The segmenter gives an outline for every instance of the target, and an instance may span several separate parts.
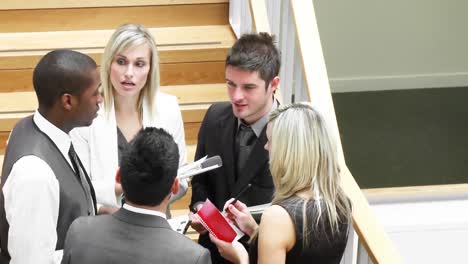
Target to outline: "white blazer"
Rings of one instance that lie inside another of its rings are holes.
[[[90,127],[77,128],[71,131],[70,135],[75,148],[84,166],[88,171],[95,191],[98,204],[112,206],[119,206],[120,202],[115,195],[115,178],[118,165],[117,130],[114,107],[112,105],[110,114],[106,116],[103,108],[100,109],[97,116]],[[156,100],[152,112],[155,114],[152,120],[149,115],[147,100],[143,100],[143,127],[155,127],[162,128],[172,135],[178,146],[180,155],[179,166],[186,164],[186,148],[183,122],[178,102],[176,97],[159,91],[156,96]],[[181,189],[177,195],[171,198],[172,201],[184,195],[187,189],[187,181],[181,181]]]

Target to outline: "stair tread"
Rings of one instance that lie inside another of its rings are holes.
[[[60,48],[102,50],[115,29],[107,30],[82,30],[68,31],[34,32],[0,33],[0,55],[5,56],[11,56],[15,54],[22,54],[34,51],[49,50]],[[229,25],[211,25],[209,26],[166,27],[150,28],[148,29],[154,36],[159,47],[184,47],[204,45],[225,45],[231,43],[236,39]]]
[[[159,5],[171,5],[194,4],[223,3],[228,3],[230,0],[117,0],[119,1],[111,0],[70,0],[66,1],[60,0],[32,1],[3,0],[2,0],[0,6],[0,10],[9,10],[32,9],[41,9],[64,8],[73,8],[102,7],[125,6],[136,6]]]
[[[65,48],[76,50],[91,56],[99,65],[104,48],[114,29],[110,30],[87,30],[44,32],[10,33],[0,33],[0,70],[32,69],[43,55],[54,49]],[[229,25],[214,25],[210,26],[170,27],[149,28],[156,40],[161,64],[168,63],[193,62],[224,61],[227,52],[235,41],[235,37]]]
[[[169,94],[174,95],[178,98],[179,103],[183,109],[200,109],[199,105],[204,105],[219,101],[224,101],[228,100],[227,94],[225,90],[226,84],[216,84],[186,85],[161,86],[161,91]],[[27,92],[0,93],[0,114],[29,113],[33,112],[37,107],[37,99],[34,91]]]

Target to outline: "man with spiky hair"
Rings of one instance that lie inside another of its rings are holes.
[[[274,43],[273,37],[266,33],[245,34],[233,45],[226,58],[225,76],[230,102],[216,103],[209,108],[202,123],[199,133],[195,159],[217,155],[221,156],[224,167],[195,176],[192,181],[192,198],[190,207],[194,211],[198,210],[207,198],[215,204],[220,211],[225,203],[229,198],[234,197],[250,183],[251,187],[240,196],[239,200],[250,206],[271,202],[274,189],[268,163],[268,153],[264,148],[266,141],[265,131],[269,113],[279,105],[273,97],[279,85],[280,55]],[[192,227],[201,234],[199,242],[211,250],[213,263],[224,263],[216,248],[211,242],[204,228],[196,219],[192,218]]]

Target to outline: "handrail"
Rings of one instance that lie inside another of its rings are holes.
[[[339,158],[343,172],[341,176],[342,180],[342,187],[352,202],[353,206],[353,223],[355,230],[368,253],[374,263],[401,263],[400,257],[396,249],[371,209],[368,202],[346,165],[339,135],[339,131],[335,113],[322,49],[314,7],[312,0],[290,0],[292,14],[294,19],[299,50],[303,65],[304,78],[306,82],[309,99],[316,108],[323,114],[335,136]]]
[[[363,191],[367,199],[374,201],[395,200],[403,200],[408,201],[424,199],[439,198],[450,197],[448,198],[459,197],[468,197],[468,183],[461,184],[434,185],[416,186],[395,187],[383,188],[378,188],[364,189]]]
[[[353,226],[373,263],[401,263],[400,257],[393,244],[378,221],[367,200],[346,165],[339,135],[339,131],[330,90],[329,82],[324,59],[312,0],[290,0],[292,14],[295,25],[298,45],[303,66],[304,76],[306,82],[309,99],[316,109],[322,113],[335,137],[341,169],[342,186],[347,195],[351,199],[353,206]],[[263,10],[265,4],[263,0],[250,0],[250,4],[253,23],[258,30],[260,21],[269,21],[266,17],[266,12],[253,10],[258,6]]]

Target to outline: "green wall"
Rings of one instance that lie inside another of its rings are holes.
[[[347,164],[361,188],[363,188],[463,183],[468,183],[468,86],[459,88],[425,89],[338,93],[333,94],[334,103]]]

